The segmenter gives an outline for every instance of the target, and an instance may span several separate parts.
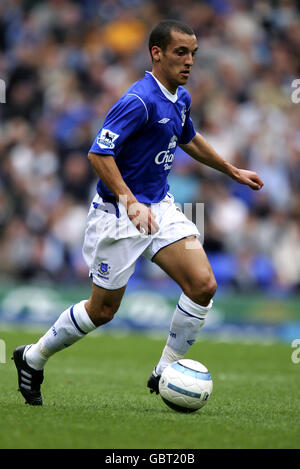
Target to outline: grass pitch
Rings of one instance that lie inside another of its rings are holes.
[[[1,338],[6,343],[6,363],[0,363],[1,392],[0,397],[0,448],[57,448],[154,449],[249,448],[300,448],[300,392],[300,364],[293,364],[291,360],[292,349],[289,345],[279,344],[267,345],[228,343],[201,340],[192,347],[187,357],[201,361],[208,367],[214,382],[213,394],[205,407],[194,414],[179,414],[168,408],[157,395],[150,395],[146,385],[147,379],[159,357],[165,341],[138,335],[120,336],[108,334],[92,334],[66,350],[52,357],[45,369],[45,380],[43,386],[44,407],[28,407],[17,390],[16,371],[10,356],[14,348],[19,345],[35,342],[40,335],[27,332],[14,330],[1,332]]]

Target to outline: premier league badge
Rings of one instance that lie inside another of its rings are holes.
[[[100,148],[105,149],[109,148],[110,149],[114,149],[115,147],[115,142],[118,138],[119,136],[120,135],[115,133],[108,129],[102,129],[100,135],[100,136],[97,137],[97,144],[98,144]]]

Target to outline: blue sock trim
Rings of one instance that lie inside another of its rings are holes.
[[[179,305],[179,304],[178,302],[177,306],[182,312],[191,317],[196,318],[202,321],[205,319],[203,318],[201,318],[186,311]]]
[[[74,308],[74,304],[70,309],[70,315],[71,319],[73,322],[75,326],[78,330],[81,333],[85,335],[88,334],[80,328],[74,316],[73,310]]]

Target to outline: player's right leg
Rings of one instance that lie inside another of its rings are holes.
[[[64,311],[50,328],[39,340],[36,344],[26,345],[21,346],[15,349],[13,353],[13,359],[18,372],[18,379],[19,389],[23,396],[26,403],[33,405],[42,405],[42,398],[40,388],[43,381],[43,369],[48,359],[54,354],[75,343],[97,327],[106,323],[113,318],[118,309],[126,287],[125,286],[116,290],[108,290],[93,284],[90,298],[74,305]]]
[[[72,306],[62,313],[54,324],[36,344],[18,347],[14,352],[13,357],[18,371],[19,387],[26,402],[33,405],[42,405],[40,388],[43,378],[43,369],[49,357],[79,340],[97,327],[111,320],[118,309],[128,281],[134,271],[136,260],[144,251],[151,241],[150,237],[142,236],[128,218],[125,207],[119,204],[117,208],[113,205],[105,203],[98,195],[94,198],[89,211],[87,225],[83,247],[83,256],[89,268],[90,275],[93,279],[92,293],[90,298]]]

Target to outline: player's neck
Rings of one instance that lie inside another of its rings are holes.
[[[178,86],[175,86],[170,83],[156,70],[152,69],[152,74],[172,95],[176,95],[177,90]]]

